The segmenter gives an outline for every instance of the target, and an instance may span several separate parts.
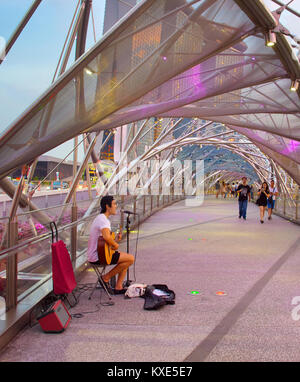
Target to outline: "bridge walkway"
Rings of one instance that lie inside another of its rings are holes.
[[[78,281],[81,292],[78,305],[70,309],[70,314],[83,313],[73,318],[67,329],[61,334],[44,334],[38,324],[32,327],[27,327],[0,353],[0,362],[9,361],[79,362],[92,361],[101,362],[173,361],[300,361],[300,313],[300,282],[300,227],[278,216],[260,225],[258,207],[252,203],[248,205],[247,221],[237,217],[238,208],[236,199],[217,199],[208,196],[200,207],[185,207],[185,201],[181,201],[156,213],[140,226],[137,255],[135,269],[130,269],[130,278],[139,283],[152,284],[158,283],[165,284],[176,293],[176,304],[166,306],[156,311],[143,310],[144,299],[140,298],[126,299],[122,296],[114,296],[115,306],[106,306],[99,304],[106,301],[106,296],[97,288],[91,300],[87,300],[91,285],[95,280],[95,274],[88,269]],[[131,233],[130,251],[134,255],[137,233]],[[126,249],[126,243],[122,243],[121,249]]]

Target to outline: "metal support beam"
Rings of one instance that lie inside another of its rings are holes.
[[[42,0],[35,0],[31,7],[29,9],[24,17],[8,41],[5,50],[5,55],[7,55],[12,47],[27,24],[36,10],[40,4]],[[0,57],[0,66],[3,61]]]
[[[69,203],[73,195],[76,194],[76,188],[86,165],[88,162],[92,150],[93,150],[97,140],[97,136],[95,136],[92,140],[87,150],[84,158],[80,166],[76,172],[74,172],[72,184],[66,196],[63,204],[65,204]]]

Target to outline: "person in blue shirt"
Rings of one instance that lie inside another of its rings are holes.
[[[247,183],[247,177],[243,177],[242,179],[242,183],[238,186],[237,190],[239,207],[239,218],[243,217],[244,220],[246,220],[247,209],[248,201],[248,199],[250,203],[250,187]]]

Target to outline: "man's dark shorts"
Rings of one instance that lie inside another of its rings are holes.
[[[91,264],[100,265],[114,265],[118,263],[120,256],[120,252],[116,251],[115,251],[112,256],[112,259],[110,264],[106,264],[100,263],[99,259],[97,262],[90,262]]]

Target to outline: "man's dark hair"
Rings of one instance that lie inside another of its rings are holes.
[[[106,211],[106,206],[108,205],[110,208],[112,205],[112,201],[114,200],[113,196],[105,195],[107,196],[103,196],[100,203],[101,211],[100,213],[105,213]]]

